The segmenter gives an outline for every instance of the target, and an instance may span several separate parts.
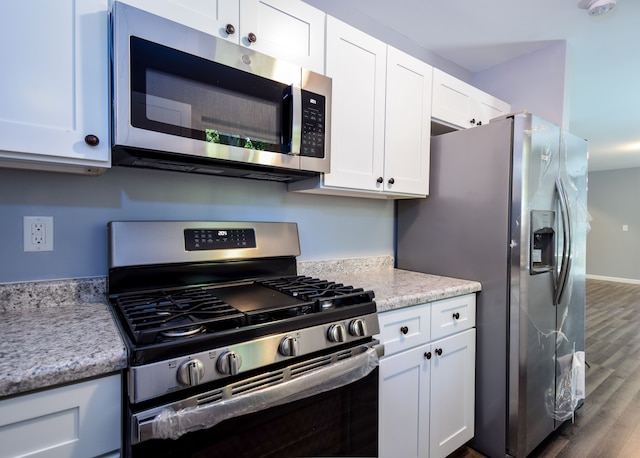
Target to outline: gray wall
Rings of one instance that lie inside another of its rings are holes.
[[[567,60],[566,45],[565,41],[557,41],[546,47],[511,60],[474,75],[472,84],[477,87],[503,100],[509,101],[513,112],[526,110],[568,130],[568,107],[565,101],[565,88]]]
[[[117,167],[98,177],[80,176],[53,173],[0,169],[0,283],[26,281],[101,276],[107,274],[107,222],[113,220],[187,220],[290,221],[298,223],[302,255],[298,260],[320,260],[393,255],[393,205],[392,201],[308,195],[287,192],[285,184],[158,171],[142,170]],[[54,252],[25,252],[23,248],[23,216],[54,216]]]
[[[637,200],[640,195],[640,168],[593,172],[589,173],[589,185],[588,209],[592,218],[590,231],[587,238],[587,275],[591,277],[605,277],[610,279],[640,283],[640,207]],[[622,231],[622,225],[628,225],[628,231]]]
[[[339,1],[315,0],[302,0],[307,3],[331,16],[336,18],[398,49],[446,72],[464,81],[471,82],[473,74],[468,70],[419,45],[406,36],[392,29],[386,24],[376,22],[369,17],[356,10],[347,3]]]

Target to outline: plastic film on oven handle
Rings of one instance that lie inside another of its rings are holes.
[[[226,419],[262,410],[308,397],[345,386],[369,375],[378,365],[378,349],[373,347],[362,353],[334,363],[328,366],[276,385],[215,403],[202,406],[191,407],[175,410],[168,408],[163,409],[151,422],[152,434],[146,439],[176,439],[189,432],[210,428]]]

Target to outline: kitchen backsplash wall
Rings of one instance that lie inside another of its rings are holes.
[[[4,169],[0,169],[0,283],[102,276],[107,274],[107,222],[113,220],[210,220],[233,221],[289,221],[298,223],[301,248],[300,261],[325,260],[393,255],[393,201],[323,196],[288,193],[285,184],[159,171],[140,170],[117,167],[98,177]],[[23,252],[23,216],[52,216],[54,220],[54,252]]]

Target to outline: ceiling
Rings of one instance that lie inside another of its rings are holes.
[[[640,0],[619,0],[613,10],[601,16],[590,16],[586,10],[578,8],[579,0],[492,0],[488,1],[450,0],[340,0],[341,8],[347,8],[399,33],[417,44],[474,73],[542,48],[557,40],[566,40],[569,69],[569,130],[589,140],[590,150],[589,171],[640,167],[640,25]],[[322,9],[322,1],[304,0]]]

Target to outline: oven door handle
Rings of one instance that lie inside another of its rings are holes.
[[[166,405],[149,411],[134,414],[132,444],[152,439],[176,439],[189,432],[210,428],[227,419],[281,405],[345,386],[369,375],[378,365],[378,360],[385,348],[376,341],[374,342],[351,350],[351,356],[346,357],[343,351],[328,356],[334,359],[329,365],[317,367],[319,358],[308,361],[311,368],[301,375],[295,375],[296,369],[287,368],[282,370],[285,379],[267,386],[211,403],[181,407],[186,402]],[[233,391],[234,386],[248,383],[244,381],[225,388],[226,392]],[[202,398],[208,397],[206,393],[197,397]],[[296,368],[303,365],[298,364],[291,367]]]

